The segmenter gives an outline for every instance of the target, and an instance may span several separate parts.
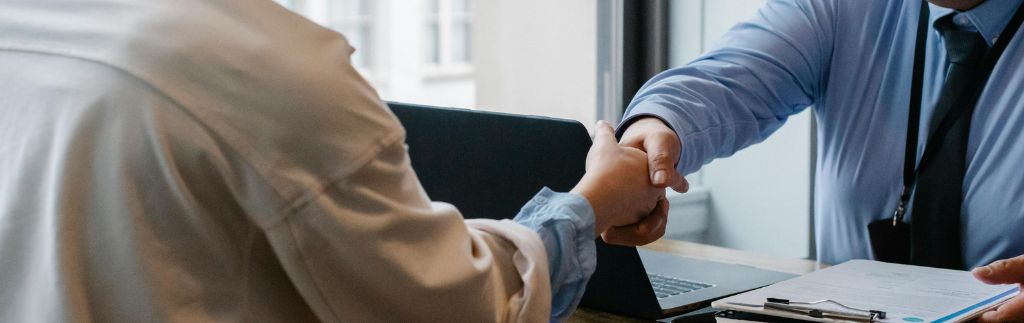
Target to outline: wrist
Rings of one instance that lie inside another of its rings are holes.
[[[604,209],[599,203],[602,199],[597,191],[593,190],[591,185],[587,185],[589,184],[586,177],[570,191],[571,194],[575,194],[584,198],[588,203],[593,211],[595,235],[599,235],[609,228],[608,220],[605,215]]]

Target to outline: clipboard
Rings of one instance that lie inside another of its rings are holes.
[[[880,262],[867,260],[852,260],[844,263],[765,287],[712,302],[714,308],[785,318],[817,322],[961,322],[970,320],[1012,298],[1021,292],[1017,285],[987,285],[976,280],[969,272]]]

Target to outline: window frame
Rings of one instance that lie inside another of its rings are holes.
[[[454,0],[432,0],[437,2],[437,12],[422,11],[422,24],[425,29],[427,25],[436,24],[437,28],[436,42],[434,47],[437,52],[438,62],[427,61],[426,46],[425,44],[422,62],[425,81],[442,81],[447,79],[472,77],[473,70],[472,36],[471,36],[473,24],[472,17],[472,1],[467,0],[467,11],[456,12],[454,8]],[[467,61],[456,61],[454,51],[454,26],[459,23],[465,23],[467,27],[467,41],[466,45]]]

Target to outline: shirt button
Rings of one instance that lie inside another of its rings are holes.
[[[961,26],[965,26],[969,24],[969,22],[968,18],[962,15],[958,15],[955,19],[956,23]]]

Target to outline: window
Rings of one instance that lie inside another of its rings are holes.
[[[589,127],[596,121],[597,65],[596,52],[597,2],[593,0],[567,0],[563,1],[529,0],[504,1],[494,0],[277,0],[282,4],[314,21],[344,34],[356,50],[352,61],[385,100],[556,117],[578,120]]]
[[[472,28],[470,4],[470,0],[424,0],[423,33],[423,44],[424,62],[429,74],[440,76],[455,74],[469,74],[472,68],[471,53],[471,32]]]
[[[471,49],[470,45],[471,39],[470,35],[471,29],[469,0],[453,0],[450,20],[451,30],[450,47],[451,61],[455,63],[469,63],[471,59]]]
[[[441,63],[441,33],[440,0],[424,0],[424,35],[423,39],[424,43],[423,47],[424,51],[424,60],[427,64],[438,65]]]

